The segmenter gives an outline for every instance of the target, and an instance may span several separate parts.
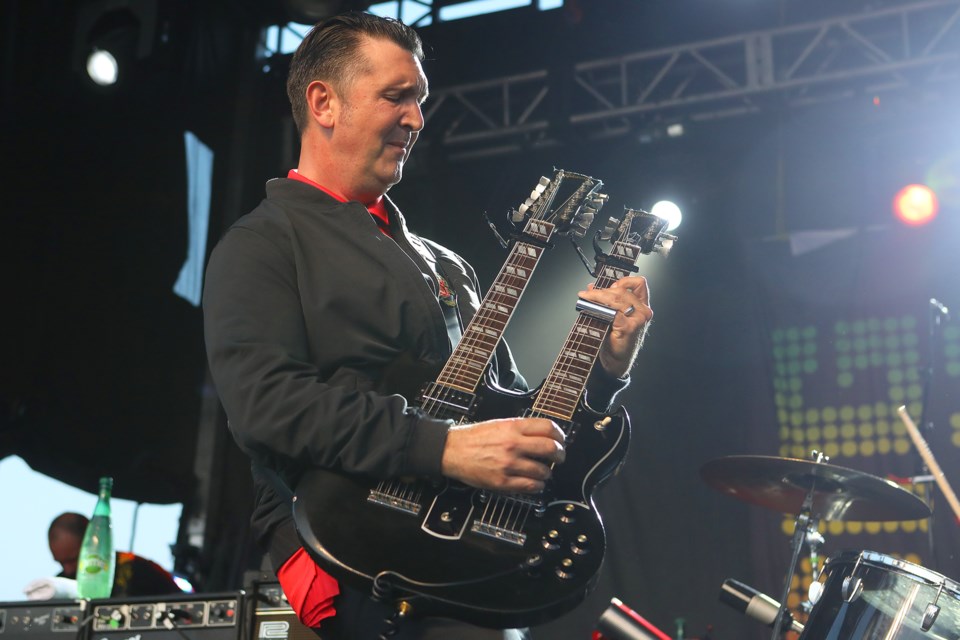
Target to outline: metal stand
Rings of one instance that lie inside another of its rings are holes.
[[[810,488],[795,522],[795,529],[792,541],[792,556],[784,584],[783,592],[779,601],[780,605],[771,636],[771,640],[779,640],[783,626],[792,581],[799,558],[803,543],[806,537],[811,520],[812,505],[815,487],[815,482]]]

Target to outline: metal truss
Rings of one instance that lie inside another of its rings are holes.
[[[957,87],[960,68],[960,0],[928,0],[864,13],[578,63],[570,69],[544,70],[455,86],[433,88],[425,116],[429,124],[424,141],[445,146],[459,155],[486,155],[557,143],[563,134],[560,129],[575,129],[578,137],[595,138],[637,132],[655,119],[662,122],[710,119],[812,104],[880,92]],[[563,100],[550,99],[561,92]]]

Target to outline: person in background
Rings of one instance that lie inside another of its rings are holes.
[[[181,592],[171,574],[154,562],[130,552],[117,551],[116,556],[116,569],[112,597],[120,597],[173,594]],[[67,512],[55,517],[48,530],[48,544],[54,560],[61,565],[62,571],[57,577],[76,579],[80,549],[89,520],[79,513]]]

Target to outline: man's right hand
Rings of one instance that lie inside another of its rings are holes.
[[[564,462],[564,433],[553,421],[541,418],[506,418],[452,427],[448,434],[441,464],[442,475],[459,480],[474,487],[520,493],[535,493],[541,491],[551,474],[550,464]]]

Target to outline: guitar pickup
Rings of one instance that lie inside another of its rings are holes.
[[[576,306],[577,311],[586,315],[608,323],[612,323],[616,315],[617,311],[608,307],[582,299],[578,299]]]
[[[444,417],[452,413],[460,416],[473,414],[477,399],[476,395],[438,383],[433,383],[423,390],[418,402],[420,407],[435,417]]]

